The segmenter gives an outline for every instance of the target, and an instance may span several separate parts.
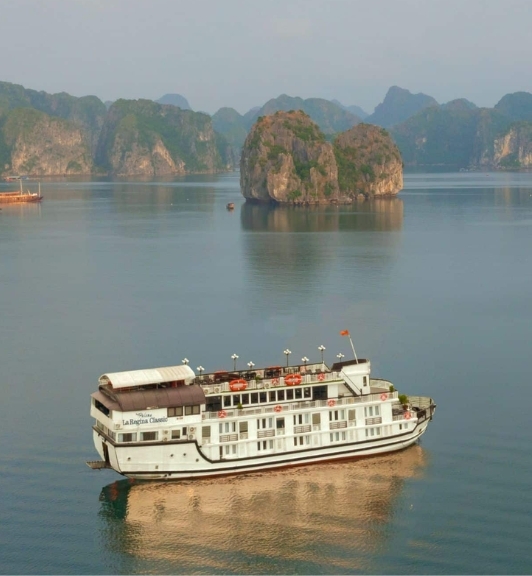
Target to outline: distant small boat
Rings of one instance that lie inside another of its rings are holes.
[[[7,176],[3,179],[6,181],[11,181],[24,180],[28,179],[28,176],[24,175],[9,175],[11,176]]]
[[[231,202],[226,205],[227,210],[234,210],[235,206],[235,204]]]
[[[39,192],[24,192],[22,188],[22,180],[18,180],[20,181],[20,191],[0,192],[0,202],[5,204],[10,203],[29,203],[40,202],[43,198],[40,192],[40,182],[39,185]]]

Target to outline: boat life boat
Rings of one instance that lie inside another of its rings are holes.
[[[93,440],[101,460],[86,462],[93,469],[110,468],[127,477],[148,480],[190,479],[247,472],[387,453],[403,449],[417,442],[426,430],[433,417],[436,406],[432,398],[418,396],[400,397],[390,381],[371,377],[370,360],[357,358],[355,353],[355,359],[333,363],[329,368],[323,361],[298,365],[239,371],[195,374],[188,364],[168,367],[102,374],[98,390],[92,394],[90,414],[94,418]]]

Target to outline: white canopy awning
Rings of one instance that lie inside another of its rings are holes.
[[[195,377],[194,371],[187,365],[176,366],[112,373],[103,374],[99,379],[99,384],[111,384],[114,389],[139,386],[184,380],[186,383],[190,383]]]

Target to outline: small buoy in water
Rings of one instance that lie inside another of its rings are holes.
[[[233,210],[235,206],[234,203],[231,202],[226,205],[227,210]]]

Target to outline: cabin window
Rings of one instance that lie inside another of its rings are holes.
[[[211,427],[209,426],[203,426],[202,429],[202,438],[210,438],[211,434]]]
[[[220,434],[224,433],[228,434],[226,433],[236,432],[236,422],[226,422],[224,423],[219,423],[219,432]]]
[[[271,418],[262,418],[257,420],[257,429],[260,429],[273,428],[273,418],[269,417]]]
[[[216,412],[220,410],[222,408],[221,397],[222,396],[215,396],[211,397],[207,397],[206,402],[207,402],[206,407],[206,411],[212,412]]]
[[[250,396],[251,403],[254,404],[258,403],[258,393],[251,393]]]
[[[285,390],[279,390],[278,389],[277,394],[278,401],[284,401],[285,399]]]
[[[236,394],[234,395],[233,396],[232,403],[235,407],[239,405],[237,404],[241,404],[241,396],[240,394]]]
[[[370,407],[364,407],[365,418],[366,417],[372,417],[373,415],[373,406],[368,406]]]
[[[366,428],[366,437],[380,436],[381,432],[381,429],[379,428]]]
[[[183,416],[183,407],[169,407],[167,410],[167,416],[170,417],[178,417]]]
[[[158,438],[158,432],[142,432],[140,433],[141,439],[140,437],[141,441],[156,441]]]
[[[242,433],[247,433],[248,431],[248,423],[247,421],[243,421],[239,423],[239,432]]]
[[[267,396],[266,392],[260,392],[259,395],[260,403],[263,403],[267,402]]]
[[[321,417],[320,413],[313,413],[312,416],[312,424],[315,425],[320,425],[321,423]]]
[[[109,417],[110,413],[110,411],[105,405],[98,401],[99,400],[94,399],[94,404],[97,409],[105,415]]]
[[[181,430],[179,429],[175,429],[177,430],[172,430],[171,438],[174,439],[180,439],[181,435]]]
[[[301,446],[306,444],[310,444],[310,436],[306,435],[307,436],[300,435],[302,436],[298,436],[294,437],[294,446],[298,446],[299,445]]]
[[[257,447],[258,451],[269,450],[267,449],[272,450],[273,448],[273,440],[264,440],[257,443]]]
[[[365,375],[363,378],[363,385],[366,386],[367,386],[368,382],[367,383],[367,378]]]
[[[223,403],[224,407],[231,407],[231,396],[229,395],[225,395],[223,399]]]
[[[327,386],[316,386],[312,388],[313,398],[313,400],[326,400],[327,398]]]
[[[335,432],[330,434],[330,443],[344,441],[346,440],[346,433],[347,432],[344,431],[340,432]]]
[[[242,397],[242,404],[249,404],[250,402],[249,394],[243,394]]]
[[[279,430],[284,430],[284,418],[277,418],[277,420],[275,424],[275,427]]]
[[[196,405],[192,406],[186,406],[185,409],[185,415],[201,414],[200,413],[200,407],[199,405]]]
[[[122,433],[118,435],[119,442],[135,442],[137,438],[137,434],[135,433]]]
[[[295,391],[295,398],[297,399],[301,399],[302,397],[302,388],[296,388]]]
[[[307,424],[310,422],[310,416],[309,412],[304,414],[295,414],[293,417],[293,421],[294,425],[298,425]]]
[[[287,400],[293,400],[294,398],[294,391],[293,389],[290,389],[286,390],[286,396]]]
[[[276,400],[276,392],[274,391],[270,391],[269,394],[269,401],[271,402],[275,402]]]
[[[309,387],[305,387],[303,390],[304,394],[304,398],[311,398],[311,388]]]

